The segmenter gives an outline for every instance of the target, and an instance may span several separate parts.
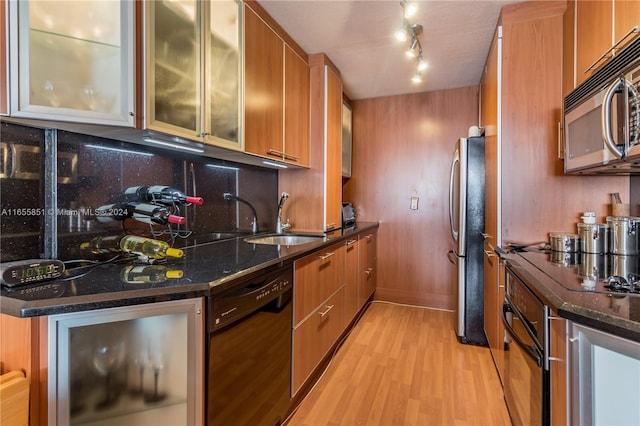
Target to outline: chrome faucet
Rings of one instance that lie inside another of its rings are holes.
[[[252,229],[252,233],[255,234],[259,232],[258,229],[258,223],[257,214],[255,208],[247,201],[241,198],[230,193],[224,193],[223,196],[225,200],[236,200],[245,204],[251,209],[253,216]]]
[[[291,227],[291,225],[287,218],[287,223],[282,224],[282,208],[284,203],[290,195],[286,192],[282,192],[280,200],[278,206],[277,216],[276,229],[277,234],[283,233],[283,232]]]

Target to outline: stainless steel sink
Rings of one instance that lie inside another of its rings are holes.
[[[245,242],[255,244],[276,245],[291,246],[304,244],[317,241],[324,241],[325,237],[324,236],[308,235],[284,234],[270,234],[268,235],[261,235],[249,237],[244,239]]]

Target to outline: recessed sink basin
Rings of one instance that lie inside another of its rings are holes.
[[[306,235],[284,234],[272,234],[270,235],[262,235],[249,237],[244,239],[245,242],[254,244],[277,245],[291,246],[304,244],[317,241],[323,241],[325,237],[324,236]]]

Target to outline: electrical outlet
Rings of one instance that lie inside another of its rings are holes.
[[[419,198],[417,197],[411,197],[410,202],[410,209],[413,210],[418,210],[418,204]]]

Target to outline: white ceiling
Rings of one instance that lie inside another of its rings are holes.
[[[257,0],[261,5],[308,54],[325,53],[340,70],[345,92],[351,99],[361,99],[455,88],[478,85],[501,8],[505,5],[522,1],[514,0],[417,0],[418,12],[409,22],[424,26],[423,34],[419,36],[423,49],[423,56],[430,66],[423,74],[423,83],[410,82],[415,70],[416,59],[410,60],[404,53],[410,42],[401,43],[393,37],[393,33],[402,26],[402,8],[399,0]]]

